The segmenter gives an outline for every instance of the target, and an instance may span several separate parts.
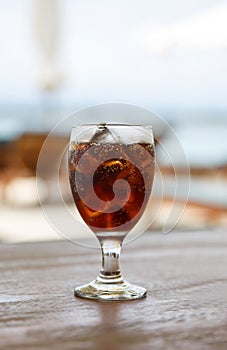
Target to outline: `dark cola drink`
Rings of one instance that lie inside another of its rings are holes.
[[[96,233],[103,232],[126,232],[132,229],[142,215],[144,211],[151,193],[154,171],[154,150],[152,144],[144,143],[127,144],[109,143],[100,144],[91,142],[85,143],[80,143],[72,142],[70,146],[69,155],[69,171],[70,183],[74,200],[80,214],[87,225]]]

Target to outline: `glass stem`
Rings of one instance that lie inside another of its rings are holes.
[[[99,282],[106,283],[118,283],[123,281],[120,270],[119,261],[122,244],[122,240],[111,240],[103,239],[105,240],[100,240],[101,249],[102,253],[102,265],[98,278],[97,278]]]

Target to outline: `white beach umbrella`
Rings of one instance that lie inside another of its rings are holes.
[[[34,25],[35,39],[40,52],[41,60],[41,64],[38,79],[42,89],[47,90],[53,90],[58,87],[62,80],[62,76],[57,65],[57,55],[59,43],[59,18],[60,14],[59,8],[59,4],[58,0],[34,0]]]

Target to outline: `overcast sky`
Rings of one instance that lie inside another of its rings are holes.
[[[60,93],[62,99],[81,103],[122,102],[141,104],[148,106],[216,108],[223,109],[227,108],[227,71],[226,67],[227,57],[227,1],[219,0],[107,0],[59,0],[60,20],[59,27],[60,33],[59,42],[58,63],[65,80]],[[41,57],[34,34],[34,0],[0,0],[0,101],[19,100],[27,101],[35,98],[39,93],[37,77]]]

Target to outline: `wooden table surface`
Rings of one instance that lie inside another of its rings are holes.
[[[123,247],[121,263],[123,274],[131,282],[135,282],[147,288],[148,294],[146,298],[138,301],[122,302],[105,302],[91,301],[75,298],[73,294],[73,286],[90,281],[96,277],[99,268],[100,254],[98,250],[80,247],[70,242],[39,243],[0,245],[0,350],[40,349],[97,349],[101,350],[154,349],[227,349],[227,233],[214,232],[171,233],[167,235],[147,233],[132,243]]]

